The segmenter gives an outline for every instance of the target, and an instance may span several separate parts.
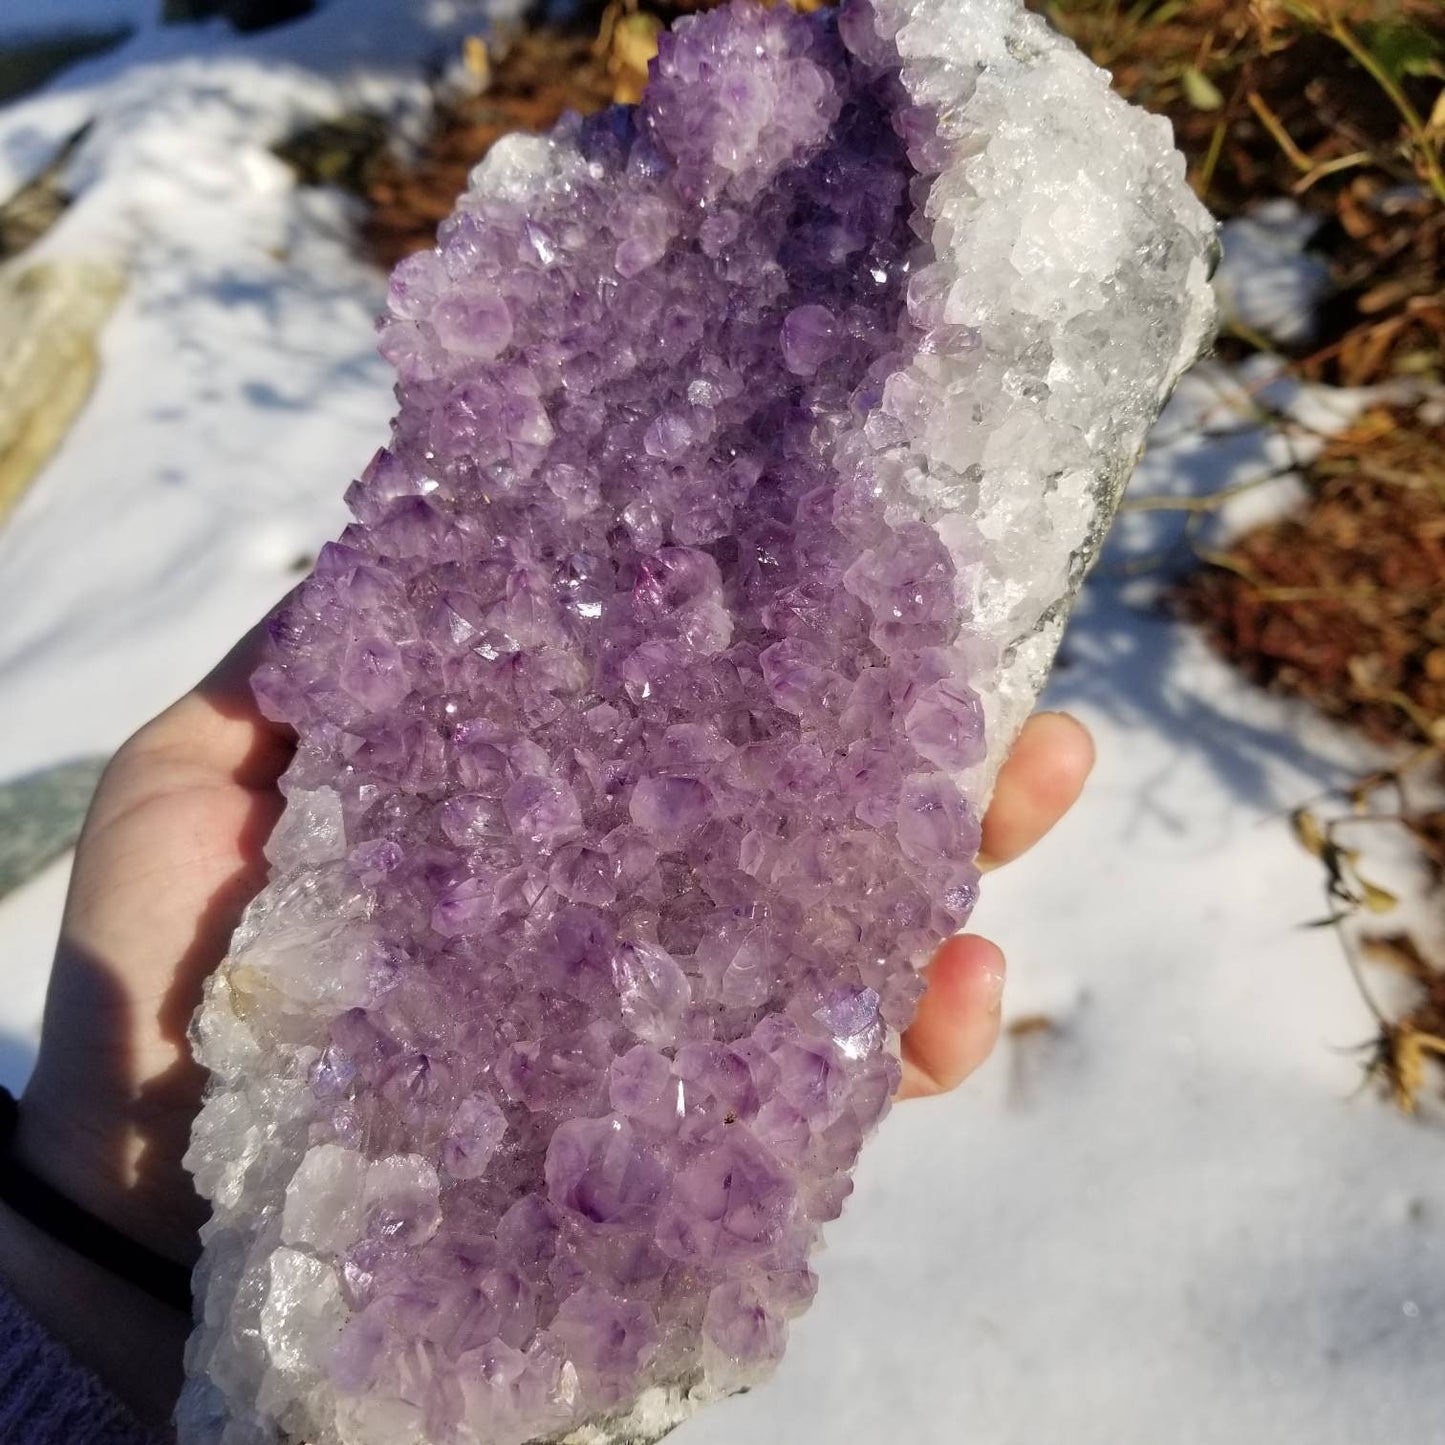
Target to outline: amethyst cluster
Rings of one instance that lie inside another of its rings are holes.
[[[190,1162],[213,1205],[181,1429],[186,1442],[423,1445],[655,1439],[699,1402],[766,1377],[817,1284],[808,1262],[900,1077],[895,1045],[922,992],[917,967],[973,906],[986,743],[1008,740],[1009,666],[1052,627],[1138,436],[1187,350],[1203,232],[1142,203],[1115,227],[1164,240],[1132,312],[1157,341],[1151,364],[1122,360],[1133,411],[1101,380],[1066,376],[1051,435],[1047,378],[1071,301],[1033,315],[1016,295],[990,343],[984,294],[952,258],[951,171],[967,164],[939,77],[975,95],[990,62],[947,36],[905,63],[905,22],[1023,28],[1048,55],[1069,54],[1011,5],[878,2],[808,17],[741,5],[683,22],[665,38],[644,103],[498,146],[430,250],[397,267],[380,345],[400,378],[394,435],[347,494],[355,519],[276,618],[256,696],[299,736],[267,891],[247,915],[196,1025],[198,1053],[216,1076]],[[1033,511],[992,532],[982,501],[999,432],[1029,470]],[[1111,409],[1091,434],[1068,413],[1069,388],[1090,389]],[[1128,327],[1078,306],[1081,354]],[[1012,598],[989,579],[1032,545],[1043,581],[1014,569]],[[1124,114],[1084,66],[1092,105]],[[1183,186],[1157,141],[1153,170]]]

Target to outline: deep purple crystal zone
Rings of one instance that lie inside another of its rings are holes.
[[[331,1370],[338,1391],[395,1393],[420,1403],[438,1441],[480,1410],[518,1440],[626,1405],[646,1383],[708,1379],[725,1389],[767,1370],[814,1289],[809,1253],[850,1190],[849,1170],[899,1080],[887,1035],[907,1025],[921,990],[915,965],[966,917],[976,892],[977,818],[953,778],[981,757],[982,716],[951,647],[960,629],[953,563],[932,527],[886,520],[874,466],[902,434],[880,402],[886,382],[930,341],[908,318],[909,283],[927,249],[909,226],[928,159],[905,146],[922,128],[895,76],[852,55],[832,18],[779,10],[714,11],[667,36],[643,107],[562,126],[583,160],[546,193],[473,192],[442,229],[439,248],[397,268],[381,345],[400,376],[395,435],[347,495],[356,519],[278,616],[257,697],[300,738],[287,790],[339,792],[347,850],[328,886],[367,900],[358,917],[365,998],[330,1019],[312,1072],[309,1146],[424,1157],[437,1171],[435,1191],[382,1193],[337,1263],[350,1316]]]

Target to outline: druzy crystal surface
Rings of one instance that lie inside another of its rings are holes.
[[[1078,54],[1010,0],[851,0],[839,13],[729,8],[682,22],[664,41],[644,103],[495,147],[430,251],[398,267],[380,340],[400,379],[394,435],[348,494],[355,519],[277,616],[257,697],[299,736],[268,887],[244,920],[195,1026],[198,1054],[215,1075],[189,1160],[212,1206],[180,1430],[186,1445],[506,1445],[655,1440],[698,1403],[765,1378],[816,1287],[810,1261],[900,1077],[895,1046],[921,995],[917,967],[975,901],[979,810],[1153,415],[1208,331],[1209,223],[1188,193],[1164,123],[1127,108]]]

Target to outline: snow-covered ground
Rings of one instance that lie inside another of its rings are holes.
[[[891,1437],[917,1445],[1421,1444],[1445,1439],[1445,1210],[1440,1131],[1359,1096],[1356,1045],[1373,1030],[1328,932],[1300,927],[1322,913],[1318,867],[1289,838],[1288,808],[1363,765],[1358,745],[1246,687],[1187,632],[1148,609],[1132,565],[1160,550],[1170,522],[1153,513],[1127,517],[1069,635],[1049,701],[1075,710],[1096,730],[1101,765],[1083,804],[1034,855],[991,880],[976,922],[1009,949],[1009,1017],[1050,1022],[1006,1039],[986,1071],[957,1097],[897,1110],[873,1146],[822,1267],[823,1291],[774,1383],[685,1426],[678,1445],[849,1445]],[[302,118],[334,113],[357,95],[406,108],[417,102],[416,63],[472,18],[463,8],[352,0],[287,29],[238,41],[217,24],[150,32],[0,114],[0,195],[24,178],[86,119],[96,123],[73,163],[80,199],[36,253],[109,257],[127,269],[130,291],[104,336],[100,387],[62,449],[0,536],[0,780],[78,754],[103,752],[187,685],[290,584],[297,564],[341,524],[340,490],[384,436],[390,378],[370,350],[381,281],[351,256],[341,204],[297,191],[266,146]],[[1194,493],[1279,470],[1296,444],[1230,416],[1239,381],[1206,367],[1183,388],[1140,475],[1143,491]],[[17,1085],[28,1067],[66,875],[63,863],[0,903],[0,1082]],[[1288,497],[1287,480],[1243,495],[1233,518]],[[1352,399],[1279,395],[1317,415]],[[1236,276],[1235,303],[1253,307],[1247,277]]]

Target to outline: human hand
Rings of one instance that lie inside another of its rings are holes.
[[[927,990],[902,1043],[903,1076],[898,1099],[936,1095],[953,1090],[989,1057],[999,1033],[1006,958],[997,945],[978,935],[965,932],[943,943],[926,969]],[[1067,713],[1039,712],[1028,718],[998,776],[993,796],[984,818],[979,863],[984,872],[1006,865],[1034,846],[1062,819],[1078,798],[1094,764],[1094,741],[1084,725]]]
[[[219,965],[240,912],[266,879],[263,845],[283,806],[275,784],[293,753],[288,733],[259,714],[248,684],[264,630],[258,628],[199,686],[133,736],[117,753],[100,784],[77,852],[45,1016],[39,1060],[22,1104],[19,1146],[25,1163],[63,1193],[141,1243],[180,1262],[193,1258],[203,1209],[181,1164],[204,1080],[186,1047],[186,1030],[205,978]],[[928,991],[903,1044],[903,1099],[952,1089],[987,1057],[997,1034],[1005,960],[995,944],[965,934],[942,945],[928,970]],[[982,830],[985,867],[1006,864],[1039,840],[1075,801],[1092,763],[1092,745],[1084,727],[1065,715],[1042,713],[1029,720],[1002,772]]]

